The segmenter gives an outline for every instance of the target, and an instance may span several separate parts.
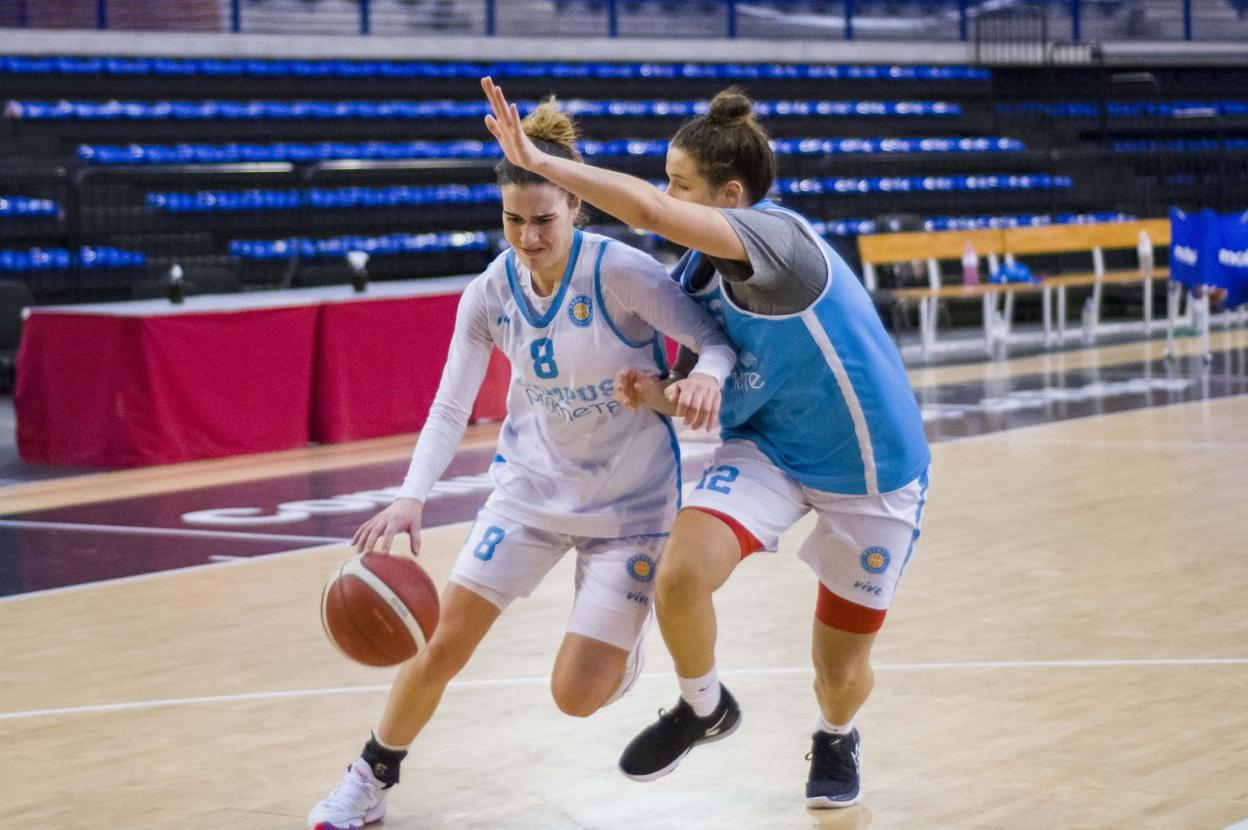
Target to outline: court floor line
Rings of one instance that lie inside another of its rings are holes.
[[[1128,447],[1133,449],[1152,450],[1180,449],[1185,450],[1248,450],[1248,442],[1240,441],[1173,441],[1140,440],[1134,439],[1094,439],[1030,437],[1022,436],[1017,439],[1018,443],[1065,446],[1112,447]]]
[[[1231,394],[1186,401],[1176,401],[1109,412],[1095,412],[1073,417],[1050,420],[992,431],[937,439],[928,442],[933,445],[962,443],[970,441],[989,440],[1013,440],[1016,435],[1024,435],[1024,440],[1033,432],[1047,428],[1104,418],[1110,418],[1183,406],[1215,405],[1239,399],[1248,399],[1248,392],[1236,392]]]
[[[0,597],[0,605],[13,602],[53,596],[104,587],[146,581],[167,576],[223,567],[233,567],[247,564],[258,560],[317,552],[329,547],[334,547],[350,542],[346,539],[323,542],[290,550],[233,559],[213,561],[209,563],[149,572],[15,594]]]
[[[0,712],[0,721],[52,716],[104,713],[185,705],[238,702],[388,691],[390,684],[346,687],[332,687],[124,702],[81,706]],[[1209,666],[1247,666],[1248,658],[1161,658],[1156,659],[1047,660],[1027,661],[966,661],[882,664],[872,667],[877,671],[929,671],[962,670],[1174,667]],[[543,675],[535,677],[521,677],[451,681],[450,687],[466,689],[546,684],[550,679]],[[740,677],[786,675],[810,675],[813,670],[809,667],[777,667],[721,671],[725,677]],[[646,679],[671,679],[670,673],[643,673]]]
[[[227,562],[219,562],[96,581],[0,597],[0,604],[123,583],[161,577],[211,567],[240,565],[273,557],[305,552],[313,548],[253,556]],[[1139,411],[1134,409],[1111,413],[1097,413],[1055,421],[1048,421],[999,431],[952,437],[933,441],[933,444],[959,443],[968,441],[1009,439],[1020,433],[1027,433],[1023,441],[1038,442],[1028,435],[1038,430],[1072,422],[1125,415]],[[213,535],[235,535],[248,538],[265,538],[261,535],[245,533],[236,534],[226,531],[208,531],[149,528],[134,528],[131,532],[208,534]],[[1206,405],[1237,398],[1248,398],[1248,392],[1216,398],[1160,404],[1146,409],[1159,409],[1178,406]],[[348,543],[348,539],[327,539],[320,537],[280,537],[282,538],[315,540],[317,547]],[[47,523],[49,527],[96,529],[108,526]],[[0,525],[16,524],[18,520],[0,520]],[[447,527],[460,523],[454,522],[440,527]]]
[[[253,533],[229,531],[108,525],[87,523],[69,523],[27,520],[0,519],[0,527],[60,530],[82,530],[101,533],[171,536],[206,538],[215,538],[291,542],[303,544],[336,544],[350,541],[346,538],[293,535]]]

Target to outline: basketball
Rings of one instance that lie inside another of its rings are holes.
[[[381,667],[399,664],[414,656],[424,647],[435,630],[439,615],[439,600],[436,586],[422,567],[412,557],[370,553],[352,557],[344,562],[325,585],[322,596],[321,615],[323,627],[331,643],[345,656],[364,665]]]

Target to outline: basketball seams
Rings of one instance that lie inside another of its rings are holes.
[[[424,633],[413,613],[393,590],[379,576],[364,565],[361,556],[357,556],[344,563],[340,574],[357,577],[376,593],[391,610],[410,634],[415,644],[417,652],[425,647],[427,643]]]
[[[341,625],[350,628],[353,634],[353,641],[366,647],[368,651],[367,659],[349,655],[353,660],[369,665],[383,667],[394,663],[385,650],[376,645],[356,617],[356,609],[348,592],[350,574],[346,572],[345,563],[340,576],[334,583],[339,599]]]
[[[329,620],[328,605],[331,595],[331,589],[337,587],[342,575],[342,566],[332,579],[327,582],[323,589],[321,604],[321,616],[323,629],[331,643],[338,652],[349,659],[354,659],[339,644],[331,628]]]

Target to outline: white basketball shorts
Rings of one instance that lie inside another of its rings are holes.
[[[505,518],[486,507],[480,513],[453,567],[449,579],[480,595],[504,611],[513,599],[528,596],[569,549],[577,549],[574,603],[566,631],[579,634],[631,651],[641,635],[652,607],[655,575],[666,534],[604,539],[570,536],[533,528]]]
[[[890,606],[897,584],[914,550],[926,497],[927,472],[897,491],[876,495],[834,494],[806,487],[793,480],[749,441],[736,439],[725,442],[714,452],[696,486],[685,499],[683,507],[701,509],[733,519],[753,535],[766,551],[776,551],[780,536],[812,509],[817,513],[817,525],[800,546],[798,556],[813,569],[822,585],[837,597],[852,604],[881,612]]]

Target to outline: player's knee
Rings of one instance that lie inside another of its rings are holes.
[[[868,661],[829,661],[818,661],[814,685],[819,695],[834,698],[854,692],[861,692],[864,687],[869,690],[874,681],[874,671]]]
[[[687,604],[698,596],[711,593],[713,589],[706,578],[704,570],[697,567],[695,562],[689,558],[674,558],[670,561],[665,560],[659,567],[655,588],[656,601],[659,609],[679,607]]]
[[[595,713],[601,706],[607,696],[603,691],[590,684],[563,681],[556,678],[552,680],[551,691],[553,699],[557,707],[562,713],[574,717],[585,718]]]

